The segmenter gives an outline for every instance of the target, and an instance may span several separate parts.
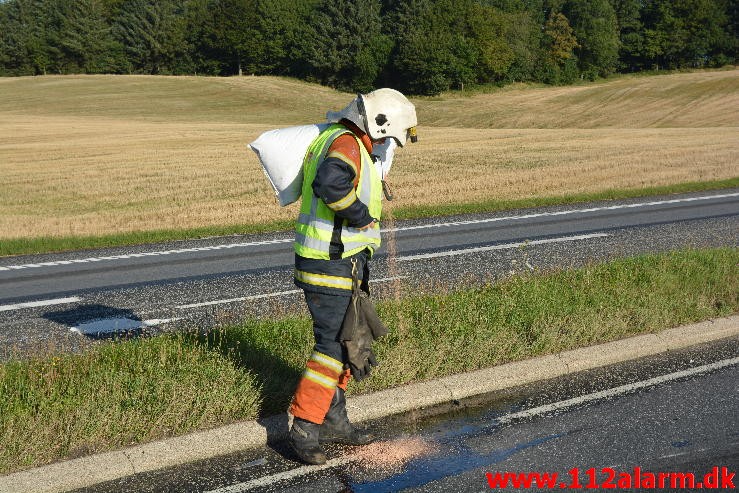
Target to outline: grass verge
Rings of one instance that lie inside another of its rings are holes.
[[[249,321],[204,335],[180,334],[115,342],[88,349],[79,354],[11,361],[0,366],[0,474],[57,460],[284,411],[313,343],[309,318],[288,317],[277,320]],[[739,249],[686,250],[619,260],[578,269],[513,277],[493,285],[433,295],[411,295],[399,301],[380,302],[378,309],[392,331],[376,348],[382,364],[371,378],[350,388],[350,393],[367,392],[639,334],[739,312]]]
[[[49,253],[78,250],[147,244],[220,236],[264,233],[290,230],[293,226],[292,221],[273,221],[268,223],[203,227],[190,229],[160,230],[124,233],[98,236],[60,236],[29,238],[3,239],[0,243],[0,256]],[[614,200],[680,193],[696,192],[739,187],[739,176],[730,179],[685,183],[663,186],[632,189],[615,189],[592,193],[573,194],[562,196],[538,197],[514,200],[498,200],[469,203],[448,203],[440,205],[422,206],[410,206],[394,209],[393,213],[397,219],[416,219],[455,214],[482,213],[524,208],[571,204],[605,200]]]

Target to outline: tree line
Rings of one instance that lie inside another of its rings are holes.
[[[433,94],[474,84],[505,84],[520,80],[564,85],[578,79],[593,79],[619,72],[720,66],[736,62],[739,0],[4,0],[0,0],[0,76],[86,73],[204,75],[263,74],[292,76],[346,90],[365,91],[381,86],[391,86],[413,94]]]

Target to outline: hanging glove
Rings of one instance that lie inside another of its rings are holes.
[[[379,366],[374,353],[371,348],[357,348],[354,358],[349,358],[348,366],[352,375],[356,381],[360,381],[367,377],[370,373],[373,366]],[[357,361],[362,366],[356,366]]]
[[[343,321],[339,339],[346,352],[346,358],[350,370],[357,382],[368,376],[373,366],[378,366],[375,354],[372,349],[372,342],[378,338],[387,334],[388,330],[379,318],[373,304],[366,293],[360,289],[359,282],[356,278],[356,270],[353,274],[354,280],[351,300]]]

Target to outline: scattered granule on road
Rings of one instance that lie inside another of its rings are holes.
[[[375,469],[393,469],[401,466],[413,459],[433,453],[436,449],[435,445],[416,437],[416,438],[399,439],[390,441],[378,442],[355,448],[352,454],[356,461],[361,465]]]

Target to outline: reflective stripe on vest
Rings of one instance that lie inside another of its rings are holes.
[[[346,258],[356,254],[367,248],[374,252],[380,246],[381,240],[379,223],[364,230],[347,226],[346,220],[338,220],[334,212],[319,198],[315,196],[312,186],[319,165],[323,162],[330,146],[337,137],[347,133],[355,137],[360,150],[361,164],[356,192],[357,198],[367,206],[372,217],[379,219],[381,212],[382,185],[379,173],[367,150],[358,138],[342,125],[333,124],[316,138],[307,151],[303,168],[304,172],[301,209],[296,225],[295,252],[304,258],[323,259],[339,258],[338,253],[331,250],[340,250],[340,258]]]

